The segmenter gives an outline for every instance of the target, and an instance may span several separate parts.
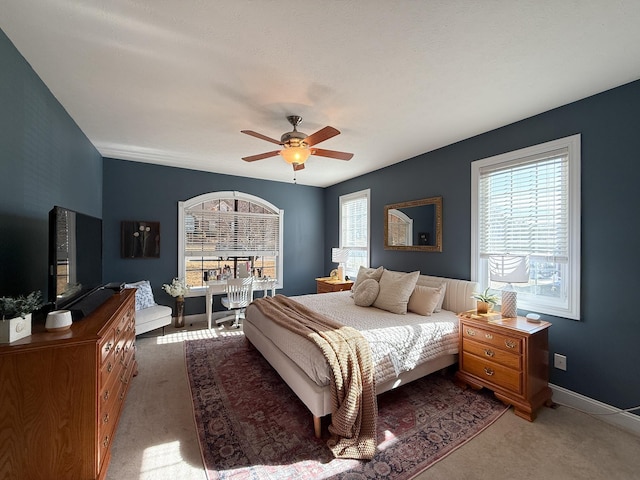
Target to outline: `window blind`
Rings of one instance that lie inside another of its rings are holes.
[[[243,256],[272,256],[277,257],[279,253],[279,215],[268,213],[259,213],[204,210],[198,204],[196,208],[185,210],[185,256],[212,257]]]
[[[529,255],[530,258],[558,263],[567,263],[569,256],[569,210],[568,165],[569,155],[567,147],[550,152],[510,162],[481,168],[479,174],[479,224],[484,227],[480,229],[479,240],[480,257],[484,258],[498,254]]]
[[[341,208],[342,229],[341,233],[342,237],[341,247],[346,248],[355,247],[368,248],[368,199],[366,195],[351,198],[343,201]]]

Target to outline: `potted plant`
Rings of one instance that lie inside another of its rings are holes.
[[[487,313],[498,303],[498,299],[497,295],[489,293],[489,287],[487,287],[483,293],[473,293],[472,298],[477,299],[477,314]]]
[[[42,307],[42,296],[40,291],[35,291],[25,296],[21,295],[16,297],[0,297],[0,315],[2,319],[0,322],[0,343],[10,343],[24,337],[31,335],[31,314]]]

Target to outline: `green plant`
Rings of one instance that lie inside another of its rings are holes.
[[[25,296],[21,295],[17,297],[0,297],[0,315],[2,316],[2,320],[14,318],[19,316],[23,318],[42,307],[42,295],[40,291],[35,291]]]
[[[489,292],[489,288],[488,286],[483,293],[479,293],[475,292],[473,293],[472,298],[473,298],[481,302],[488,303],[494,305],[498,304],[498,296],[494,294],[490,294]]]

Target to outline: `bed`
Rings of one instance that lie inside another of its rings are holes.
[[[369,342],[373,358],[377,395],[447,367],[457,362],[458,342],[458,324],[457,313],[474,308],[473,292],[478,290],[477,283],[449,278],[420,275],[414,285],[434,287],[440,286],[444,289],[440,310],[429,316],[420,315],[410,311],[402,315],[386,311],[374,306],[366,307],[356,305],[351,291],[296,296],[292,299],[334,320],[356,328]],[[266,318],[255,305],[251,304],[246,311],[243,326],[246,338],[265,358],[306,406],[313,416],[315,436],[320,437],[320,418],[331,413],[332,406],[327,363],[319,349],[308,340],[293,333]]]

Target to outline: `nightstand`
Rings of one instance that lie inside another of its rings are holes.
[[[524,317],[508,318],[492,320],[477,318],[465,313],[460,315],[459,348],[459,370],[456,374],[457,381],[464,386],[468,385],[475,389],[487,388],[493,391],[496,397],[506,404],[513,405],[515,414],[530,421],[535,419],[537,410],[543,405],[551,406],[552,392],[548,385],[549,352],[548,341],[548,328],[552,325],[548,322],[530,323]]]
[[[322,278],[316,278],[317,288],[317,294],[322,293],[343,291],[350,290],[354,282],[350,280],[341,281],[330,277],[324,277]]]

